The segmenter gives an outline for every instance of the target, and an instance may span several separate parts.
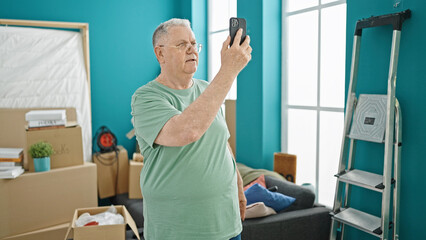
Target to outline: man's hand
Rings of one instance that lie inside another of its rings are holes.
[[[231,39],[229,35],[223,44],[221,52],[221,66],[220,71],[226,74],[230,74],[232,76],[233,80],[239,73],[248,63],[251,59],[251,55],[252,49],[250,45],[250,37],[247,35],[243,43],[239,45],[241,39],[242,33],[242,29],[239,29],[236,34],[233,45],[228,48]]]
[[[240,184],[238,184],[238,192],[239,204],[241,220],[244,221],[245,217],[246,206],[247,204],[247,199],[246,199],[242,185],[242,183],[240,188]]]
[[[237,175],[238,197],[239,199],[239,204],[241,220],[244,221],[245,217],[246,206],[247,204],[247,200],[245,196],[244,191],[243,182],[240,174],[238,170],[239,169],[236,169]],[[228,145],[230,149],[229,142],[228,144]]]

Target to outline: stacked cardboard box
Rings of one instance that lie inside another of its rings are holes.
[[[24,169],[27,170],[29,169],[28,163],[29,161],[28,157],[27,134],[26,128],[27,122],[25,119],[25,114],[30,111],[35,109],[31,108],[15,109],[4,108],[0,108],[0,132],[2,133],[0,139],[0,146],[4,148],[24,148]],[[77,118],[75,108],[67,108],[66,111],[67,119],[72,122],[75,122]],[[75,158],[79,158],[78,153],[76,153]],[[78,163],[82,165],[82,162]],[[81,141],[81,139],[79,140],[76,141]]]
[[[20,240],[33,239],[51,240],[56,239],[63,239],[72,216],[76,208],[97,207],[97,171],[96,164],[83,162],[81,128],[75,125],[71,127],[43,130],[26,131],[25,113],[33,109],[0,109],[0,129],[2,133],[0,140],[0,147],[19,148],[24,148],[24,168],[29,169],[31,165],[28,156],[28,148],[30,144],[39,141],[47,141],[51,143],[57,153],[51,158],[52,170],[45,172],[26,172],[15,179],[0,179],[0,239]],[[75,109],[67,109],[67,116],[71,121],[76,119]]]
[[[38,130],[26,130],[26,145],[28,150],[31,145],[40,141],[47,142],[51,144],[54,150],[54,154],[50,157],[51,161],[51,169],[80,165],[83,164],[83,155],[82,136],[81,127],[69,121],[69,125],[64,128],[57,128]],[[33,158],[27,153],[27,162],[28,168],[30,172],[34,172],[34,167]]]
[[[21,234],[9,237],[4,238],[3,240],[56,240],[63,239],[70,225],[69,223],[65,223],[63,224],[62,224],[46,228],[39,230],[28,232]]]
[[[69,222],[75,209],[85,207],[93,207],[97,206],[97,202],[96,165],[92,163],[85,163],[84,165],[54,169],[46,172],[34,173],[25,173],[19,177],[13,180],[5,179],[0,180],[0,218],[0,238],[8,237],[57,225]]]

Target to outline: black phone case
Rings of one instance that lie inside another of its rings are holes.
[[[230,18],[229,27],[230,34],[231,38],[230,46],[232,46],[237,31],[241,28],[243,29],[242,37],[241,38],[240,45],[244,42],[246,35],[246,20],[243,18]]]

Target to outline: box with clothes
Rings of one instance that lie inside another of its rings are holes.
[[[112,213],[108,211],[112,207],[104,207],[86,208],[76,209],[69,227],[66,234],[65,239],[84,240],[102,239],[105,240],[125,240],[125,235],[127,224],[137,237],[139,239],[140,239],[136,225],[133,219],[127,210],[125,206],[118,205],[120,206],[113,206],[116,212]],[[108,217],[107,216],[108,221],[101,225],[100,221],[92,221],[85,224],[78,224],[79,221],[84,223],[86,223],[79,218],[83,215],[87,218],[92,218],[96,215],[106,213],[104,212],[109,212]],[[120,224],[108,224],[115,221],[114,216],[111,214],[119,214],[120,218]],[[114,221],[111,221],[112,218]]]

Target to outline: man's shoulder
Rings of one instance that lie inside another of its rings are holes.
[[[158,91],[157,90],[157,88],[155,86],[155,80],[153,80],[140,87],[136,90],[134,94],[137,95],[144,94],[154,92]]]

